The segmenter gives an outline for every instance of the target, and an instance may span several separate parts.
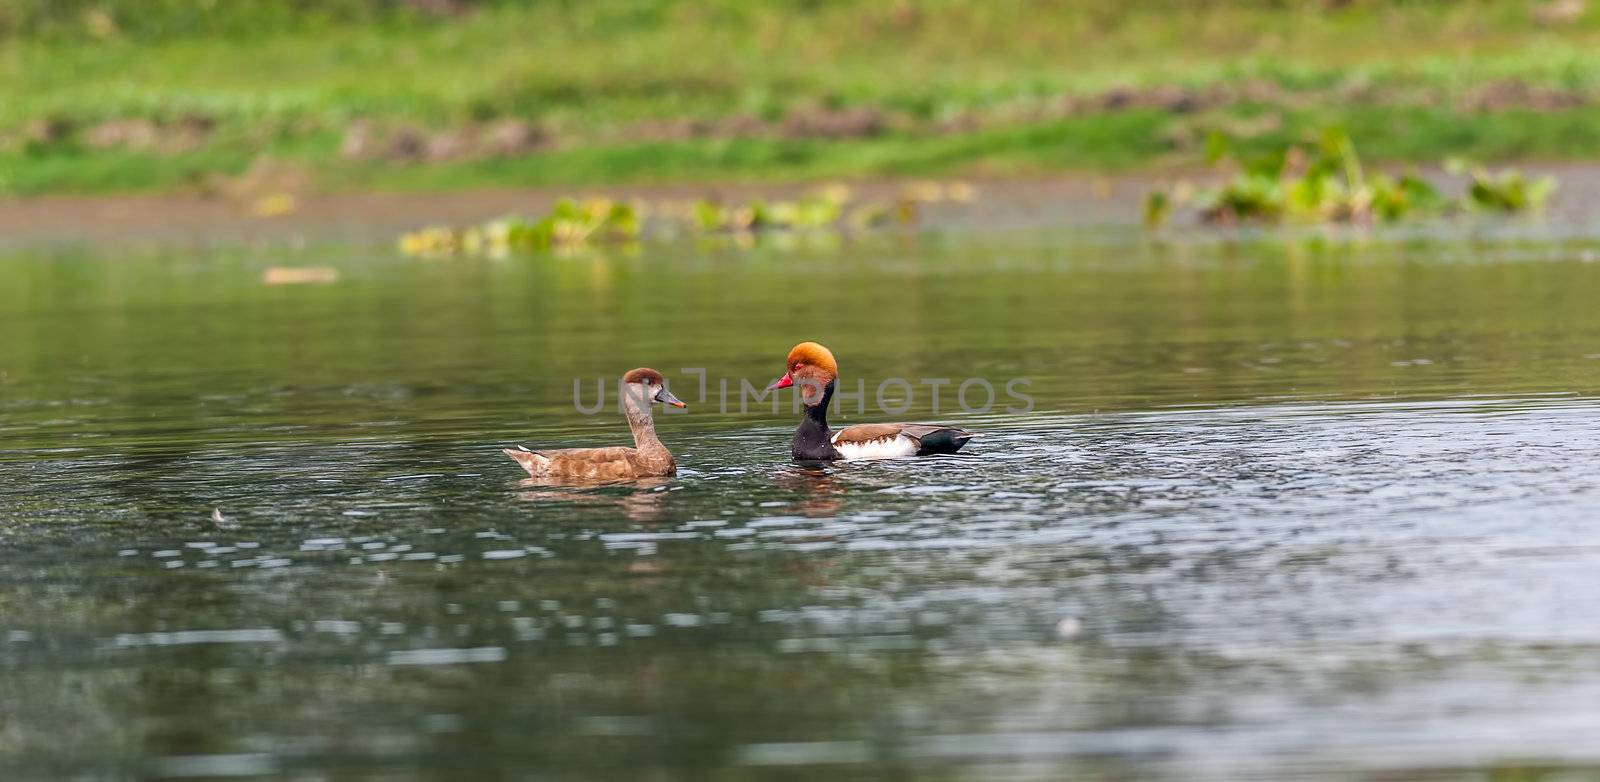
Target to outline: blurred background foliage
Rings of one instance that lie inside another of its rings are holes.
[[[227,189],[227,182],[297,167],[318,187],[444,187],[959,173],[1007,175],[1042,171],[1155,169],[1198,166],[1207,135],[1224,132],[1245,150],[1281,147],[1335,124],[1350,131],[1373,160],[1436,162],[1451,154],[1491,160],[1600,155],[1600,15],[1583,0],[1243,0],[1034,0],[894,0],[872,3],[808,0],[0,0],[0,192],[190,188]]]
[[[822,18],[843,12],[869,24],[868,34],[881,33],[885,27],[904,31],[942,27],[951,32],[984,33],[991,23],[1032,19],[1039,23],[1014,30],[1018,43],[1122,26],[1131,19],[1146,15],[1189,20],[1202,17],[1239,22],[1252,15],[1284,15],[1318,23],[1359,21],[1367,13],[1422,15],[1460,28],[1479,24],[1568,23],[1583,17],[1582,4],[1509,2],[1502,0],[1135,0],[1126,3],[1107,0],[911,0],[865,3],[848,0],[459,0],[0,0],[0,36],[106,37],[111,34],[147,43],[199,36],[256,37],[287,32],[300,32],[344,24],[422,24],[483,11],[511,9],[563,15],[577,28],[597,24],[637,30],[694,17],[717,24],[749,25],[796,17]],[[1249,28],[1270,26],[1271,18],[1259,16]]]
[[[463,12],[486,3],[472,0],[6,0],[0,3],[0,33],[9,37],[42,36],[65,38],[104,38],[115,36],[148,43],[198,36],[256,37],[265,34],[310,30],[338,24],[415,22],[433,15]]]

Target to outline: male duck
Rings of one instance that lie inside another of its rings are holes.
[[[858,460],[955,453],[976,434],[960,428],[942,425],[897,423],[854,425],[832,433],[826,420],[827,408],[837,384],[838,372],[834,356],[826,347],[814,342],[802,342],[790,351],[784,376],[769,386],[768,391],[797,385],[806,410],[792,442],[792,456],[797,461]]]
[[[681,408],[687,406],[667,390],[663,376],[654,369],[637,368],[622,376],[622,403],[636,447],[618,447],[532,450],[523,447],[503,449],[503,453],[517,462],[533,477],[542,478],[606,481],[668,476],[676,473],[674,457],[656,436],[650,404],[656,401]]]

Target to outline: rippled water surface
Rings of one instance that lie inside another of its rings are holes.
[[[1600,758],[1600,244],[1580,231],[1460,233],[1160,242],[1121,232],[974,231],[742,248],[667,244],[609,257],[420,261],[366,245],[6,250],[0,257],[0,766],[6,779],[244,777],[307,779],[1240,778],[1592,778]],[[961,456],[806,468],[787,462],[793,411],[740,402],[740,381],[764,385],[799,339],[819,339],[838,353],[849,400],[834,421],[937,418],[985,431]],[[573,392],[642,364],[662,369],[691,411],[657,419],[683,470],[664,482],[592,488],[526,486],[500,446],[622,444],[628,434],[613,406],[593,417],[575,411]],[[266,268],[333,267],[331,284],[265,285]],[[875,412],[877,387],[898,377],[914,390],[904,416]],[[969,378],[997,388],[992,407],[974,385],[965,411],[949,397]],[[949,379],[936,413],[926,380]]]

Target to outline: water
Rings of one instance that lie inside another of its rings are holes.
[[[1159,242],[1125,230],[974,230],[740,248],[674,243],[621,254],[495,261],[398,259],[378,243],[14,247],[0,254],[0,761],[6,779],[256,777],[299,779],[560,778],[1562,778],[1600,774],[1599,546],[1600,242],[1579,229],[1446,230],[1382,237],[1235,237]],[[801,338],[827,343],[868,394],[835,421],[898,419],[871,411],[880,382],[906,377],[915,391],[905,418],[948,419],[986,432],[959,457],[808,468],[787,463],[792,411],[738,405],[738,381],[768,382]],[[500,446],[625,443],[620,415],[577,413],[571,393],[641,364],[663,370],[691,412],[657,419],[683,470],[670,481],[583,489],[525,485]],[[1001,390],[992,409],[970,412],[927,396],[926,378],[985,379]],[[331,284],[264,285],[275,266],[333,267]],[[1002,387],[1019,377],[1033,408],[1021,413]]]

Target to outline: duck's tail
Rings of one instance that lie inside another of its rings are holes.
[[[515,449],[511,448],[503,449],[503,453],[518,463],[533,477],[546,476],[551,459],[543,454],[519,446]]]
[[[918,455],[944,454],[953,454],[960,450],[971,439],[980,435],[977,433],[954,427],[939,427],[919,435],[919,444]]]

